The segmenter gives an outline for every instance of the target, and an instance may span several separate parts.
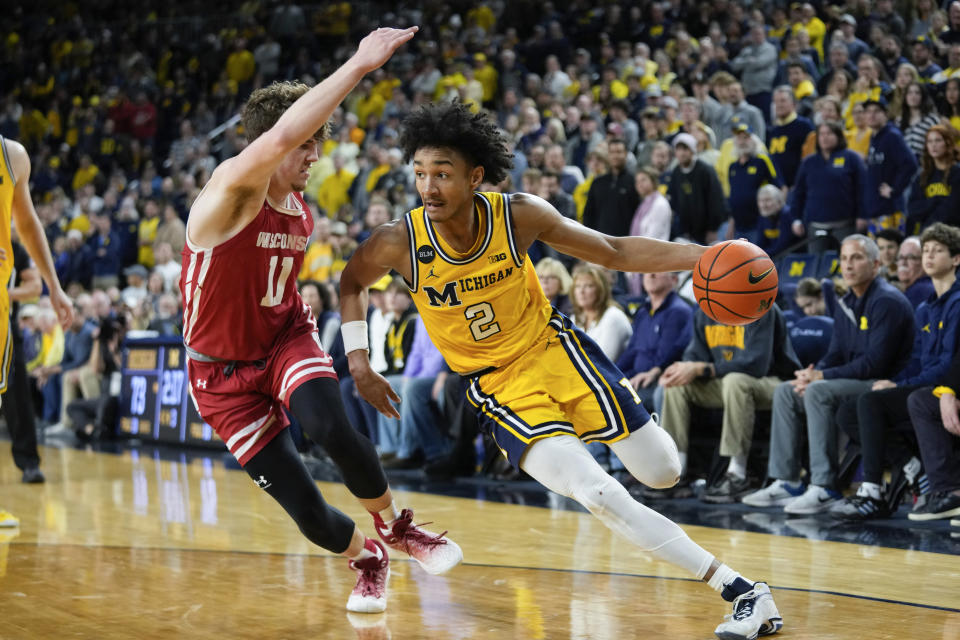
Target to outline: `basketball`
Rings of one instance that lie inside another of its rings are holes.
[[[709,248],[700,258],[694,269],[692,281],[694,294],[701,309],[711,318],[720,323],[730,325],[745,325],[757,320],[770,310],[777,295],[778,279],[776,268],[767,254],[754,244],[741,240],[733,240],[719,243]]]

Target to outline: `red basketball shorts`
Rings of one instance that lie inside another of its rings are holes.
[[[299,386],[311,379],[325,377],[336,379],[331,357],[321,348],[316,332],[309,332],[281,341],[265,361],[251,362],[240,362],[231,368],[229,362],[202,362],[188,359],[188,370],[191,396],[201,417],[212,427],[242,466],[289,424],[281,406],[289,406],[289,398]]]

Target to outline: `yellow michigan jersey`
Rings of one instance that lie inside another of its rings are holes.
[[[509,195],[490,192],[475,193],[475,205],[480,219],[477,243],[463,255],[455,251],[440,236],[421,207],[407,213],[406,218],[411,252],[412,282],[407,283],[428,333],[452,370],[465,376],[512,362],[536,343],[553,312],[543,292],[533,266],[515,243],[512,230]]]
[[[12,209],[16,180],[11,163],[6,140],[0,135],[0,196],[0,246],[6,253],[7,258],[0,266],[0,281],[3,285],[0,292],[0,343],[2,350],[0,365],[0,394],[7,390],[9,366],[12,353],[12,337],[10,333],[10,305],[7,285],[10,281],[13,273],[13,252],[11,240]]]
[[[508,461],[517,468],[527,448],[538,439],[564,435],[605,443],[616,442],[651,421],[630,383],[594,342],[549,305],[532,265],[515,243],[512,232],[509,194],[475,193],[480,228],[475,246],[462,255],[452,250],[437,233],[421,207],[406,215],[412,262],[411,292],[429,335],[451,369],[472,378],[467,398],[476,407],[481,429],[489,433]]]

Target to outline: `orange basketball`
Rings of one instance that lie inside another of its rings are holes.
[[[767,254],[754,244],[740,240],[732,240],[713,245],[702,255],[694,269],[692,281],[694,294],[701,309],[711,318],[720,323],[730,325],[745,325],[757,320],[770,310],[777,296],[778,278],[776,268]]]

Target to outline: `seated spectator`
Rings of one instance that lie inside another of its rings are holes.
[[[814,278],[807,277],[800,280],[797,284],[795,295],[795,302],[805,316],[821,316],[826,315],[826,307],[821,283]]]
[[[760,215],[757,224],[757,240],[756,244],[771,256],[777,256],[802,238],[793,233],[793,218],[790,208],[786,206],[783,190],[772,184],[767,184],[760,187],[757,192],[757,207]]]
[[[545,295],[552,306],[565,315],[570,316],[573,312],[572,302],[569,297],[572,284],[572,279],[568,270],[559,260],[547,257],[540,260],[536,265],[535,269]]]
[[[126,268],[123,273],[127,280],[127,285],[121,292],[121,296],[124,302],[132,308],[136,306],[143,300],[147,298],[148,294],[146,284],[149,273],[146,267],[138,263]]]
[[[616,361],[624,350],[631,336],[632,330],[629,318],[613,299],[610,282],[601,268],[593,265],[580,265],[574,269],[572,276],[573,308],[572,321],[596,342],[605,355],[612,361]]]
[[[854,231],[867,214],[862,205],[865,174],[864,163],[857,154],[847,149],[842,129],[837,122],[824,122],[817,126],[817,152],[803,160],[799,169],[793,194],[792,209],[795,219],[793,226],[794,233],[801,236],[806,234],[808,238],[818,238],[829,235],[840,241]],[[820,240],[809,245],[812,251],[819,252],[827,248]]]
[[[182,335],[182,314],[176,296],[170,293],[164,293],[159,298],[156,312],[151,319],[147,326],[147,330],[156,331],[159,336],[174,337]]]
[[[919,237],[912,236],[905,239],[900,246],[897,258],[897,286],[904,294],[915,309],[933,294],[934,289],[930,279],[924,272],[922,264],[923,259]]]
[[[960,350],[954,356],[950,370],[938,379],[935,387],[928,386],[915,390],[908,398],[909,415],[915,431],[925,471],[928,477],[930,491],[928,499],[922,503],[918,501],[907,517],[911,520],[922,521],[952,517],[951,523],[955,528],[960,526],[960,405],[957,401],[957,394],[960,389]]]
[[[909,233],[918,233],[927,226],[935,222],[941,222],[955,226],[960,225],[960,145],[960,132],[951,126],[940,124],[931,127],[926,134],[926,141],[921,159],[921,170],[914,181],[910,196],[906,226]]]
[[[120,371],[122,360],[121,346],[123,342],[125,330],[125,322],[123,316],[108,318],[96,329],[95,343],[91,351],[89,364],[98,384],[99,393],[86,398],[74,400],[67,405],[66,412],[77,436],[82,440],[97,440],[113,435],[117,421],[121,388]]]
[[[173,293],[179,291],[179,283],[181,272],[181,261],[177,259],[174,255],[173,249],[169,243],[165,242],[157,242],[154,249],[155,265],[154,271],[159,273],[163,279],[164,290],[169,293]]]
[[[387,285],[384,296],[384,309],[391,319],[387,329],[384,344],[384,351],[387,365],[382,374],[394,389],[402,389],[403,375],[407,359],[411,351],[415,334],[416,307],[413,305],[411,295],[401,277],[396,277]],[[396,458],[400,442],[400,421],[377,413],[376,420],[381,461],[386,461]]]
[[[654,395],[660,375],[674,362],[680,358],[692,338],[693,324],[693,310],[690,304],[683,300],[676,292],[678,277],[674,272],[648,273],[642,275],[642,285],[647,297],[634,316],[632,334],[626,347],[616,362],[617,367],[622,371],[643,402],[659,412],[659,407],[654,407]]]
[[[669,203],[659,190],[659,172],[651,166],[645,166],[637,170],[635,177],[635,187],[640,199],[640,203],[635,212],[630,226],[630,235],[650,237],[663,240],[670,240],[670,235],[672,223],[672,211]]]
[[[411,469],[435,462],[446,455],[450,449],[447,436],[438,426],[444,422],[442,411],[443,391],[449,371],[441,354],[433,344],[419,316],[413,316],[414,328],[413,342],[405,364],[401,386],[395,390],[401,398],[398,445],[395,458],[384,463],[384,469]]]
[[[908,363],[913,345],[901,337],[914,335],[915,324],[910,302],[886,280],[878,277],[880,265],[878,249],[874,240],[856,233],[845,239],[841,247],[840,262],[844,281],[850,289],[834,312],[834,327],[828,351],[817,365],[796,371],[794,379],[779,385],[774,392],[768,474],[774,481],[767,487],[744,497],[744,504],[757,507],[782,506],[789,514],[814,514],[824,511],[840,498],[837,485],[838,449],[838,431],[835,415],[840,402],[870,390],[875,380],[891,378]],[[801,479],[801,462],[804,456],[799,446],[803,429],[807,432],[810,462],[809,486],[805,489]]]
[[[874,235],[878,246],[881,265],[880,275],[893,282],[897,281],[898,262],[897,259],[900,246],[903,242],[905,236],[896,229],[881,229]]]
[[[27,369],[31,376],[36,379],[37,388],[41,391],[43,399],[41,419],[49,425],[56,423],[60,415],[60,395],[61,391],[60,366],[64,356],[64,333],[52,308],[42,307],[37,316],[37,325],[41,335],[41,347],[36,359],[27,364]]]
[[[731,457],[726,474],[719,482],[708,487],[703,496],[704,501],[719,503],[733,503],[751,490],[747,467],[757,409],[770,409],[774,390],[800,366],[787,335],[786,322],[778,307],[774,306],[771,311],[757,321],[745,326],[726,326],[711,320],[700,309],[695,312],[693,339],[685,351],[682,360],[670,365],[660,377],[660,385],[664,387],[662,426],[676,441],[685,474],[689,447],[690,405],[724,409],[719,454]]]
[[[332,298],[330,290],[325,284],[311,280],[300,283],[299,290],[304,302],[310,307],[317,324],[317,330],[322,345],[332,345],[336,339],[339,332],[341,321],[339,313],[332,303]]]
[[[885,457],[898,468],[908,461],[914,449],[912,441],[913,432],[907,405],[910,394],[920,388],[933,384],[947,374],[957,347],[960,327],[960,285],[955,272],[960,263],[960,229],[937,223],[925,231],[921,239],[923,250],[923,270],[932,281],[936,293],[917,307],[914,358],[921,365],[914,371],[901,371],[895,378],[874,381],[870,391],[861,395],[857,401],[857,419],[859,430],[854,439],[861,445],[863,481],[856,493],[831,507],[830,515],[847,520],[859,520],[888,517],[897,505],[889,503],[890,496],[884,496],[881,488]],[[902,442],[903,436],[891,440],[889,434],[895,431],[909,434],[909,442]]]

